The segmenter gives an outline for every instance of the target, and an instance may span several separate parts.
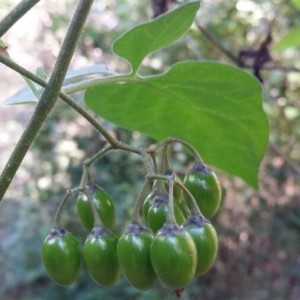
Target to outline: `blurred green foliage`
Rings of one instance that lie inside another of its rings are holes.
[[[300,67],[300,53],[298,48],[287,49],[281,52],[272,52],[273,61],[262,73],[265,91],[265,109],[268,114],[271,130],[270,147],[261,167],[261,183],[259,192],[249,188],[240,180],[218,171],[224,191],[223,203],[220,211],[213,221],[220,238],[220,250],[216,265],[208,274],[192,282],[186,289],[183,299],[212,300],[222,299],[227,300],[295,300],[300,299],[300,181],[299,174],[300,152],[300,72],[291,70]],[[0,298],[5,300],[72,299],[174,299],[171,291],[158,284],[150,291],[142,292],[132,288],[122,277],[116,286],[106,289],[96,286],[83,269],[78,282],[67,289],[54,285],[46,275],[40,259],[40,247],[51,226],[51,221],[56,208],[66,189],[77,185],[80,179],[83,159],[92,155],[103,146],[104,140],[81,118],[63,104],[59,103],[37,138],[30,155],[24,164],[23,179],[19,181],[13,198],[6,198],[0,206]],[[298,1],[287,2],[282,0],[262,1],[257,0],[231,1],[204,1],[197,20],[225,47],[236,56],[241,49],[257,47],[263,40],[271,27],[274,41],[278,41],[288,32],[300,23],[300,11],[294,6]],[[100,55],[101,61],[116,69],[121,69],[126,67],[112,55],[110,48],[113,40],[128,28],[152,16],[150,2],[119,0],[96,1],[86,29],[81,41],[78,55],[92,62]],[[104,187],[114,198],[117,208],[117,233],[121,233],[130,219],[134,200],[144,179],[144,169],[139,157],[134,154],[114,152],[95,165],[94,172],[95,181]],[[185,59],[207,59],[233,63],[229,57],[208,39],[194,26],[186,37],[174,45],[152,55],[145,61],[144,72],[149,74],[163,71],[172,63]],[[50,0],[44,13],[52,22],[46,22],[39,33],[40,47],[50,34],[60,40],[62,28],[67,25],[75,0],[68,0],[59,12]],[[83,241],[87,233],[80,224],[75,209],[75,197],[66,206],[63,216],[64,225]],[[135,145],[147,145],[153,141],[137,132],[129,132],[104,121],[102,122],[122,140]],[[183,153],[178,154],[175,150],[175,168],[182,171],[189,166],[189,157]]]

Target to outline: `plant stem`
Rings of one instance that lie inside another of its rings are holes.
[[[148,153],[148,149],[140,149],[140,152],[138,152],[142,155],[144,164],[146,169],[147,176],[150,178],[151,176],[155,174],[155,172],[153,162],[152,156]]]
[[[68,97],[64,94],[60,93],[59,95],[61,99],[76,111],[86,119],[97,131],[101,133],[110,144],[111,145],[115,147],[117,146],[118,142],[99,122],[96,118],[83,107],[74,102],[71,98]]]
[[[30,10],[33,6],[37,4],[40,0],[24,0],[21,2],[8,13],[0,22],[0,37],[6,33],[18,20]]]
[[[72,193],[70,190],[68,190],[65,195],[63,199],[60,202],[58,206],[54,216],[53,223],[52,227],[55,228],[61,229],[62,228],[60,220],[61,210],[62,212],[63,207],[68,199],[71,197]]]
[[[22,75],[27,78],[28,78],[34,82],[44,87],[48,86],[47,85],[47,83],[43,80],[31,72],[27,70],[15,62],[9,57],[0,53],[0,62],[2,63],[11,69]]]
[[[139,223],[141,222],[140,217],[140,212],[144,199],[144,195],[149,185],[150,185],[151,181],[150,179],[146,177],[146,179],[141,190],[138,195],[135,202],[133,215],[132,220],[133,222],[137,222]]]
[[[165,174],[166,171],[168,171],[170,167],[168,155],[169,154],[168,152],[169,148],[168,150],[168,144],[167,144],[163,147],[162,152],[162,160],[161,171],[160,169],[161,174]]]
[[[190,144],[183,140],[176,138],[168,138],[166,139],[161,141],[154,146],[148,151],[152,151],[156,152],[160,149],[165,147],[165,146],[169,144],[176,143],[174,142],[180,143],[187,147],[192,153],[194,157],[194,160],[199,162],[203,163],[203,160],[200,155],[194,147]]]
[[[90,173],[90,169],[91,165],[95,163],[96,161],[100,159],[108,152],[114,148],[109,144],[108,143],[105,147],[90,158],[85,160],[83,164],[83,171],[80,183],[80,188],[84,189],[85,188],[87,183],[91,182]]]
[[[89,181],[89,176],[90,178],[89,172],[89,168],[88,166],[84,164],[83,166],[83,170],[80,183],[79,187],[84,190],[88,181]]]
[[[168,182],[169,188],[168,195],[168,213],[166,219],[166,223],[178,224],[177,223],[175,218],[174,209],[174,196],[173,198],[174,192],[174,187],[175,173],[173,173],[169,178]]]
[[[134,153],[141,154],[141,149],[126,144],[122,142],[117,140],[100,124],[96,118],[83,107],[74,102],[71,98],[64,94],[65,93],[59,92],[59,98],[70,106],[76,111],[80,114],[103,135],[108,142],[115,148],[117,148]],[[0,53],[0,62],[4,64],[18,73],[45,88],[48,86],[47,82],[37,76],[31,72],[22,67],[13,61],[9,58],[5,56]],[[110,78],[110,82],[115,82],[119,81],[120,75],[115,77],[119,79],[115,79]],[[123,77],[129,79],[127,75]],[[100,79],[99,79],[97,80],[98,84]],[[102,78],[103,81],[106,78]],[[79,89],[76,90],[79,91]]]
[[[93,200],[93,198],[90,192],[88,187],[86,187],[83,192],[86,196],[91,207],[92,212],[94,220],[93,228],[94,227],[104,226],[99,215],[95,204]]]
[[[207,30],[198,23],[196,23],[196,25],[199,31],[209,40],[220,50],[229,58],[235,63],[237,64],[238,60],[236,56],[222,44],[218,38],[214,36]]]
[[[98,152],[90,158],[88,159],[84,162],[84,166],[88,167],[88,168],[96,162],[96,161],[101,159],[105,154],[113,149],[114,148],[110,145],[107,145]]]
[[[84,25],[92,4],[94,0],[80,0],[78,4],[68,29],[53,71],[50,77],[49,82],[44,91],[32,117],[10,157],[0,177],[0,201],[1,201],[5,193],[29,148],[56,102],[57,101],[62,84],[73,54],[82,29]]]
[[[131,74],[126,74],[124,75],[116,75],[98,78],[85,80],[72,84],[65,86],[62,90],[64,93],[69,94],[75,93],[79,91],[86,90],[86,89],[101,85],[102,84],[112,83],[123,82],[136,82],[140,80],[140,78]]]
[[[64,94],[65,93],[60,92],[59,95],[60,99],[62,100],[70,106],[76,111],[80,114],[98,130],[106,139],[111,145],[117,145],[118,143],[110,133],[103,127],[99,123],[95,117],[91,114],[83,107],[74,102],[73,100]],[[0,54],[0,62],[1,62],[18,73],[43,87],[47,88],[47,82],[37,76],[19,65],[6,56]]]
[[[140,80],[140,78],[136,77],[131,74],[126,74],[124,75],[116,75],[98,78],[85,80],[62,87],[62,94],[67,94],[67,95],[71,94],[104,84],[122,82],[130,82],[134,81],[135,82]],[[47,83],[42,79],[31,72],[22,67],[18,64],[0,52],[0,62],[1,62],[18,73],[38,84],[46,88]]]
[[[191,193],[180,181],[176,181],[176,183],[183,191],[188,197],[190,199],[191,205],[191,210],[192,214],[200,215],[201,217],[205,219],[205,218],[201,211],[200,210],[194,197]]]

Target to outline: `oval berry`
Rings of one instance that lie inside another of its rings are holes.
[[[120,266],[123,273],[127,281],[132,285],[137,288],[142,290],[146,290],[152,287],[157,278],[152,266],[150,256],[150,248],[154,237],[153,233],[142,225],[138,223],[131,223],[127,228],[124,234],[120,237],[117,248],[117,253]]]
[[[193,240],[189,233],[184,229],[178,227],[177,225],[166,223],[163,227],[156,235],[151,247],[151,261],[154,269],[157,275],[161,280],[165,284],[169,287],[175,289],[180,289],[185,287],[194,277],[197,265],[197,250]]]
[[[103,224],[103,226],[111,229],[114,225],[115,221],[115,207],[110,195],[101,188],[95,185],[90,184],[85,187],[87,187],[87,191],[91,197],[96,208],[98,214]],[[84,193],[80,193],[77,199],[77,211],[80,219],[85,228],[90,232],[94,226],[94,219],[92,211],[88,198]]]
[[[83,256],[85,264],[89,274],[95,282],[102,286],[106,287],[114,284],[118,279],[120,274],[120,270],[117,257],[117,248],[118,238],[110,231],[102,227],[94,227],[89,235],[86,240],[83,247]]]
[[[66,286],[71,284],[75,281],[79,274],[80,269],[81,261],[80,247],[78,242],[74,236],[70,233],[62,229],[53,228],[44,241],[42,247],[42,257],[43,263],[50,278],[56,283],[60,285]]]
[[[196,163],[190,171],[186,175],[184,179],[184,184],[194,197],[200,210],[205,217],[209,219],[213,217],[217,212],[219,208],[221,201],[221,188],[218,180],[216,175],[212,170],[202,163]]]
[[[206,273],[213,265],[216,259],[218,251],[218,239],[217,234],[213,225],[209,221],[204,219],[198,215],[194,215],[189,217],[185,224],[183,225],[184,227],[192,237],[196,246],[197,250],[197,266],[196,275],[200,276]]]

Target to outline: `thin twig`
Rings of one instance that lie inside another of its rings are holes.
[[[281,149],[275,144],[271,142],[270,141],[269,147],[280,156],[284,159],[289,166],[294,170],[295,173],[299,175],[300,173],[300,166],[293,161],[283,153]]]
[[[10,11],[0,22],[0,37],[6,33],[18,20],[30,10],[33,6],[37,4],[40,0],[24,0],[21,2]]]
[[[218,39],[205,28],[200,25],[201,24],[196,23],[196,25],[200,32],[211,42],[220,50],[231,60],[236,64],[238,64],[238,60],[236,56],[228,49],[222,44],[220,43]]]
[[[230,59],[236,64],[238,65],[238,58],[229,50],[223,46],[215,36],[206,29],[199,24],[197,23],[197,27],[202,34],[209,40],[221,51]],[[287,164],[298,174],[300,174],[300,166],[294,162],[282,152],[276,144],[272,143],[269,144],[270,148],[271,148],[286,161]],[[272,71],[291,72],[300,72],[300,69],[292,66],[287,66],[289,67],[272,64],[269,63],[269,64],[262,66],[262,70]],[[243,67],[246,68],[252,69],[253,66],[244,65]]]
[[[85,118],[90,124],[94,126],[94,128],[102,134],[105,138],[114,148],[118,148],[132,152],[140,154],[140,149],[136,148],[123,143],[115,139],[98,121],[92,114],[83,107],[75,102],[69,97],[60,91],[59,98],[66,103]],[[4,55],[0,54],[0,62],[4,64],[18,73],[36,83],[41,86],[45,88],[48,86],[47,82],[37,76],[19,65]]]
[[[213,44],[223,53],[234,63],[239,66],[238,58],[231,50],[226,48],[219,40],[219,39],[210,32],[205,28],[200,25],[200,24],[196,23],[196,25],[200,32]],[[284,66],[278,65],[271,63],[269,63],[261,67],[262,70],[270,71],[291,72],[300,72],[300,69],[293,66]],[[247,65],[247,64],[242,67],[247,69],[251,69],[254,67],[251,65]]]

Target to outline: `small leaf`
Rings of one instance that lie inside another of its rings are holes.
[[[6,47],[6,45],[3,41],[3,40],[0,39],[0,48]]]
[[[3,104],[7,105],[26,104],[33,103],[37,103],[38,101],[37,97],[35,95],[31,89],[27,86],[10,96],[3,101]]]
[[[174,65],[167,73],[157,76],[139,78],[134,82],[109,83],[87,90],[85,97],[86,105],[100,116],[120,126],[128,129],[141,131],[158,140],[166,138],[170,136],[180,138],[190,143],[196,148],[207,163],[220,168],[234,175],[238,175],[255,188],[258,184],[258,167],[267,147],[268,139],[268,124],[266,116],[262,108],[262,93],[261,86],[255,78],[247,73],[232,66],[210,62],[187,62]]]
[[[37,103],[40,96],[43,90],[43,88],[36,84],[31,81],[31,80],[24,78],[28,86],[23,88],[14,94],[10,96],[4,100],[3,104],[10,105]],[[102,64],[98,64],[79,69],[69,70],[66,75],[63,85],[63,88],[69,85],[80,81],[90,75],[98,74],[105,75],[112,75],[113,73],[107,70],[106,66]],[[42,67],[38,67],[36,71],[37,76],[42,79],[46,81],[48,75],[44,71]]]
[[[47,81],[46,80],[47,78],[47,75],[43,67],[42,66],[38,66],[40,67],[37,67],[36,71],[36,75],[43,80]]]
[[[199,6],[199,1],[193,1],[159,17],[153,20],[135,27],[128,31],[117,40],[115,42],[113,46],[113,50],[116,54],[125,59],[131,64],[133,74],[137,71],[143,60],[148,54],[167,46],[179,39],[190,27],[194,19]]]
[[[7,47],[8,48],[4,42],[2,42],[4,41],[0,39],[0,54],[4,55],[8,57],[9,57],[9,55],[7,51]]]
[[[43,92],[43,88],[39,86],[29,79],[23,76],[23,77],[31,91],[32,91],[36,98],[37,99],[39,99]]]
[[[281,51],[287,49],[287,48],[298,47],[300,46],[300,28],[293,28],[280,40],[274,45],[274,50],[277,51]]]
[[[109,71],[108,72],[107,66],[103,64],[97,64],[73,70],[69,70],[66,75],[64,82],[64,86],[81,81],[85,78],[90,75],[98,74],[105,75],[111,75],[116,74]]]

